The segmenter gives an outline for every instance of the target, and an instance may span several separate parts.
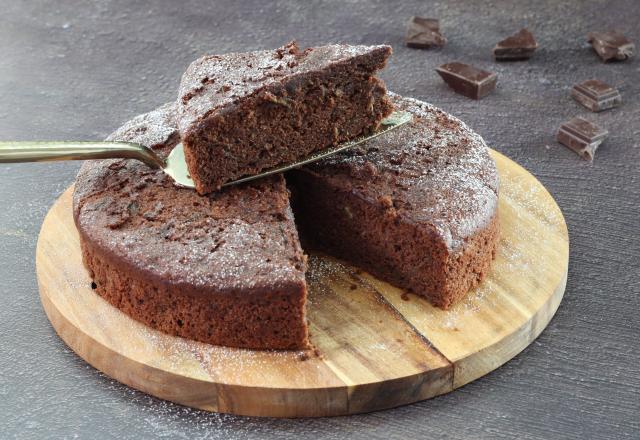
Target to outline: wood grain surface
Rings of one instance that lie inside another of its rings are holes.
[[[444,312],[419,297],[407,293],[326,255],[311,255],[308,274],[310,334],[316,351],[287,352],[259,351],[219,347],[178,338],[148,328],[114,308],[92,291],[89,275],[82,265],[78,237],[72,217],[70,187],[54,205],[43,223],[37,251],[37,272],[43,306],[54,328],[71,349],[92,365],[121,382],[155,396],[205,410],[253,416],[291,417],[343,415],[383,409],[422,400],[454,390],[502,365],[531,343],[547,325],[560,303],[566,283],[569,249],[566,225],[557,204],[540,183],[525,170],[499,153],[493,152],[501,178],[499,205],[501,236],[496,259],[488,277],[459,304]]]

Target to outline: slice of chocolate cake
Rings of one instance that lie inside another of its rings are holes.
[[[315,151],[329,147],[376,128],[381,120],[392,111],[383,82],[373,75],[383,67],[391,53],[390,46],[363,46],[331,45],[301,50],[293,42],[279,49],[245,53],[205,56],[192,63],[182,78],[178,103],[178,123],[183,143],[188,168],[199,192],[204,194],[220,188],[225,182],[304,157]]]
[[[105,160],[85,163],[77,178],[74,194],[74,217],[79,232],[84,262],[94,280],[96,292],[128,315],[154,328],[174,335],[210,343],[237,347],[283,349],[306,348],[308,343],[305,313],[306,287],[304,273],[306,265],[289,204],[289,195],[281,175],[251,183],[227,188],[210,196],[200,196],[194,190],[176,188],[164,174],[133,160]],[[178,142],[174,105],[166,105],[157,110],[136,118],[110,136],[110,140],[133,141],[152,147],[163,156]]]
[[[396,108],[414,113],[412,123],[348,151],[290,173],[286,180],[294,187],[293,207],[301,236],[313,246],[338,257],[350,261],[386,281],[425,297],[435,305],[446,309],[462,297],[485,276],[494,257],[498,236],[498,178],[495,166],[482,139],[459,120],[423,102],[390,94]]]

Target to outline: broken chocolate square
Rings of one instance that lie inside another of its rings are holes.
[[[599,80],[592,79],[579,84],[574,85],[571,91],[571,96],[582,105],[594,112],[597,112],[616,107],[620,105],[622,101],[620,93],[614,88]]]
[[[505,61],[526,60],[531,57],[538,46],[532,33],[527,29],[522,29],[517,33],[497,43],[493,50],[494,57],[498,61]]]
[[[601,58],[605,62],[612,60],[616,60],[623,61],[633,56],[635,48],[635,45],[622,34],[616,31],[611,31],[607,32],[592,32],[588,34],[588,40],[591,44],[593,48]]]
[[[445,37],[440,32],[438,19],[426,18],[412,16],[409,21],[407,27],[405,42],[408,47],[426,49],[436,47],[443,47],[447,41]]]
[[[557,141],[569,148],[587,160],[592,160],[598,147],[604,140],[608,134],[608,131],[597,126],[589,121],[579,117],[576,117],[560,125],[557,135]]]
[[[447,84],[451,88],[456,92],[472,99],[479,99],[485,96],[495,89],[497,81],[497,77],[495,73],[488,72],[466,64],[458,62],[450,62],[442,65],[435,69],[438,73]]]

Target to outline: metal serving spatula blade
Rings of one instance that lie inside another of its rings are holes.
[[[35,142],[0,142],[0,163],[34,162],[120,158],[136,159],[155,169],[160,169],[174,180],[177,186],[189,188],[195,188],[195,184],[189,175],[186,165],[182,143],[175,146],[166,159],[161,158],[153,150],[137,143],[123,142],[62,141],[56,142],[39,141]],[[378,130],[367,135],[360,136],[354,139],[331,148],[311,155],[296,162],[268,169],[254,175],[247,176],[228,182],[224,186],[238,184],[282,172],[311,163],[335,154],[382,135],[411,121],[413,116],[408,112],[395,112],[382,121]]]

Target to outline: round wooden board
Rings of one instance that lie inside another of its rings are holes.
[[[529,345],[547,325],[559,305],[565,289],[569,253],[568,234],[562,213],[549,193],[531,174],[504,156],[492,150],[501,176],[500,200],[501,240],[491,273],[467,298],[448,311],[437,309],[419,297],[404,292],[350,266],[326,256],[311,255],[308,276],[310,333],[317,352],[268,352],[220,347],[169,336],[138,323],[107,303],[91,290],[91,280],[82,263],[78,237],[72,216],[70,187],[54,204],[43,223],[37,249],[37,274],[43,306],[55,330],[71,349],[93,366],[123,383],[160,398],[211,411],[258,416],[293,417],[342,415],[377,410],[415,402],[451,391],[499,367]]]

